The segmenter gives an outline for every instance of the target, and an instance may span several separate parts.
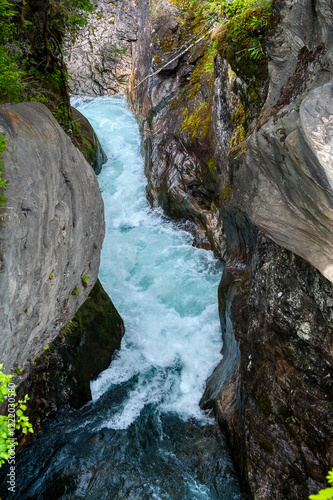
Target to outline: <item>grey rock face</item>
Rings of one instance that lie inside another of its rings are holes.
[[[252,497],[262,500],[269,498],[303,498],[323,486],[331,452],[331,438],[325,440],[332,422],[328,368],[332,363],[331,345],[332,327],[331,312],[332,288],[324,276],[333,281],[332,266],[332,114],[332,8],[327,0],[313,2],[300,0],[287,2],[276,0],[274,9],[268,47],[269,59],[269,89],[267,99],[257,124],[254,118],[249,124],[248,140],[231,159],[228,149],[233,126],[230,116],[247,92],[233,94],[234,85],[230,82],[227,63],[218,56],[215,61],[215,77],[212,116],[213,151],[218,179],[219,206],[216,211],[223,220],[224,242],[216,247],[227,262],[220,289],[220,307],[224,344],[224,359],[209,380],[202,404],[213,407],[230,440],[242,483]],[[132,91],[130,98],[142,128],[147,157],[148,195],[151,203],[162,206],[172,215],[186,217],[198,221],[189,187],[196,186],[192,192],[204,191],[208,184],[200,164],[208,160],[206,147],[191,148],[188,136],[179,132],[182,108],[168,105],[194,71],[193,58],[185,56]],[[142,19],[138,34],[133,73],[135,85],[177,53],[160,49],[168,35],[177,42],[177,25],[174,12],[168,5],[160,18],[157,7],[149,16],[148,6],[141,1]],[[222,226],[217,224],[212,230],[213,241]],[[249,98],[242,100],[245,113],[249,111]],[[266,81],[257,93],[265,96]],[[304,260],[284,250],[281,246],[301,256]],[[190,111],[192,105],[189,99],[186,103]],[[188,172],[192,182],[187,185]]]
[[[332,400],[332,355],[333,323],[332,319],[333,289],[331,283],[307,262],[260,235],[251,264],[251,278],[244,278],[241,288],[235,277],[235,273],[224,272],[220,287],[220,310],[225,343],[223,347],[225,357],[208,381],[203,403],[214,408],[216,416],[227,433],[236,466],[243,484],[253,498],[260,500],[304,499],[326,486],[325,476],[331,465],[333,438],[331,430],[333,423]],[[234,371],[229,372],[233,364]]]
[[[0,339],[1,359],[7,371],[16,366],[23,367],[29,359],[34,359],[41,348],[55,337],[59,331],[72,317],[96,282],[99,267],[101,246],[104,238],[104,217],[103,204],[95,174],[83,156],[66,135],[46,107],[39,103],[24,103],[15,105],[6,105],[0,109],[0,131],[6,135],[6,150],[3,155],[4,175],[8,183],[6,207],[1,211],[0,240],[1,249],[0,286]]]
[[[65,59],[71,79],[70,85],[72,94],[77,95],[111,95],[125,92],[129,79],[131,68],[132,43],[136,40],[136,25],[137,7],[134,1],[128,0],[117,2],[111,2],[104,0],[99,0],[96,11],[89,16],[87,25],[83,27],[77,37],[74,45],[67,43]]]
[[[333,282],[333,193],[332,189],[333,169],[333,84],[327,84],[310,92],[302,102],[298,113],[293,104],[283,109],[283,114],[276,114],[248,139],[248,150],[243,161],[232,172],[232,186],[235,201],[249,216],[252,221],[276,242],[301,256],[322,272],[324,276]]]
[[[258,500],[274,499],[302,499],[326,486],[325,476],[329,468],[332,454],[332,404],[331,399],[333,242],[332,233],[332,144],[333,96],[331,55],[333,46],[332,9],[330,2],[284,1],[277,0],[274,4],[268,48],[269,58],[269,90],[266,102],[257,122],[235,154],[229,155],[229,161],[219,172],[221,187],[229,179],[230,191],[221,205],[226,247],[226,265],[220,288],[220,308],[224,345],[224,360],[209,379],[202,404],[213,407],[220,422],[226,431],[241,481],[249,496]],[[224,95],[228,97],[228,89],[224,86]],[[248,112],[246,100],[242,102]]]
[[[265,109],[274,106],[282,98],[289,96],[293,100],[301,94],[330,81],[333,68],[332,36],[333,12],[330,3],[326,0],[319,0],[315,2],[308,0],[277,0],[274,5],[272,16],[272,23],[274,27],[268,38],[267,48],[269,56],[268,68],[270,77],[268,94],[265,105]]]
[[[204,52],[202,42],[181,56],[183,49],[199,37],[190,33],[190,26],[186,34],[180,19],[180,12],[175,4],[166,2],[149,3],[145,0],[141,0],[138,4],[140,14],[139,18],[138,39],[135,45],[132,75],[130,82],[129,102],[138,120],[143,138],[143,145],[146,153],[145,172],[148,180],[147,187],[147,197],[152,206],[160,206],[172,217],[193,221],[192,230],[195,237],[194,244],[206,248],[212,248],[218,254],[221,248],[221,231],[218,206],[218,180],[215,166],[210,169],[207,164],[214,159],[208,134],[204,137],[189,137],[190,132],[183,129],[185,107],[191,113],[210,102],[211,95],[214,91],[210,81],[205,81],[195,99],[188,99],[186,94],[190,92],[188,86],[191,76]],[[175,60],[152,78],[145,78],[173,59]]]

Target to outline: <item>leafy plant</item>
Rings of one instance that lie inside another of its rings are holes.
[[[254,60],[260,60],[264,55],[263,45],[266,39],[268,25],[271,9],[271,0],[235,0],[232,2],[226,1],[218,2],[219,6],[219,12],[223,19],[220,25],[213,34],[212,38],[218,42],[218,46],[221,51],[227,53],[231,51],[238,55],[243,53],[247,56]]]
[[[309,498],[311,500],[333,500],[333,487],[329,487],[322,490],[321,490],[316,494],[310,495]],[[328,472],[328,474],[326,478],[329,484],[333,485],[333,468],[332,470]]]
[[[0,467],[13,456],[15,447],[18,443],[15,439],[15,429],[20,431],[25,435],[28,431],[33,433],[33,429],[28,417],[23,414],[27,408],[26,403],[29,399],[28,394],[21,400],[15,403],[16,393],[16,385],[11,382],[13,375],[4,374],[2,371],[3,364],[0,364],[0,404],[7,398],[8,410],[8,415],[0,415]]]
[[[70,334],[73,330],[79,326],[79,325],[76,321],[72,320],[70,320],[69,323],[62,328],[60,332],[60,335],[65,335]]]
[[[85,275],[81,277],[81,279],[82,283],[87,284],[88,284],[88,279],[90,275],[91,274],[85,274]]]
[[[15,42],[16,26],[13,20],[16,13],[12,3],[10,3],[6,0],[0,0],[0,96],[2,102],[9,101],[16,101],[21,97],[24,86],[22,79],[24,72],[18,68],[19,56],[17,49],[17,45]]]

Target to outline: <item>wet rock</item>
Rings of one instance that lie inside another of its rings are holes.
[[[209,133],[200,138],[200,133],[190,139],[190,132],[183,128],[185,112],[192,113],[201,106],[207,106],[207,114],[206,121],[210,119],[211,108],[209,103],[214,91],[212,81],[205,81],[197,98],[193,99],[186,97],[191,90],[188,86],[197,62],[203,56],[203,42],[181,56],[183,49],[198,37],[193,34],[189,26],[184,27],[180,20],[180,12],[175,4],[167,3],[150,5],[144,0],[138,3],[140,13],[138,35],[133,56],[133,67],[130,82],[129,101],[139,123],[143,138],[143,146],[146,153],[145,162],[145,172],[148,180],[147,189],[147,198],[152,206],[161,206],[169,216],[179,219],[191,220],[197,227],[196,240],[206,248],[211,247],[217,254],[220,250],[221,231],[218,207],[218,180],[212,154]],[[145,78],[169,62],[173,61],[152,78]]]
[[[213,404],[219,420],[226,431],[243,484],[248,486],[251,496],[259,499],[274,498],[281,500],[286,498],[301,499],[326,486],[325,476],[329,470],[333,444],[331,431],[333,423],[332,400],[333,324],[332,320],[333,291],[331,283],[305,261],[261,236],[253,260],[251,277],[242,290],[234,284],[235,297],[229,297],[230,317],[240,352],[240,364],[233,376],[225,381],[225,373],[220,375],[220,392]],[[230,290],[230,276],[224,275],[221,285],[221,291],[226,288]],[[229,406],[225,403],[232,381],[234,385],[234,395]],[[206,392],[212,392],[217,383],[213,375]]]
[[[72,115],[79,132],[76,135],[77,146],[83,154],[88,162],[93,168],[97,176],[101,172],[102,166],[107,161],[107,157],[93,128],[87,118],[82,115],[77,109],[71,107]]]

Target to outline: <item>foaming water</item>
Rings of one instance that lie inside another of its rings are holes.
[[[98,134],[109,159],[99,177],[106,211],[106,237],[103,246],[100,279],[124,319],[126,331],[120,350],[115,356],[110,367],[92,384],[93,400],[81,409],[61,414],[46,423],[43,430],[19,453],[16,463],[16,491],[8,496],[7,481],[8,465],[0,469],[0,497],[15,500],[71,500],[75,499],[98,500],[239,500],[242,496],[223,438],[212,422],[204,416],[198,405],[206,379],[220,359],[221,339],[217,310],[217,286],[221,270],[211,253],[192,247],[190,234],[180,230],[158,210],[148,208],[145,196],[144,166],[140,151],[140,140],[137,125],[124,100],[116,98],[99,98],[92,100],[77,100],[73,103],[89,118]]]
[[[102,252],[100,279],[124,320],[126,333],[119,352],[108,369],[91,385],[94,401],[109,388],[137,376],[137,380],[119,412],[114,415],[104,426],[116,429],[125,428],[133,422],[145,405],[155,403],[161,412],[175,412],[184,418],[193,417],[201,419],[203,415],[198,404],[203,392],[205,381],[220,360],[221,337],[217,306],[217,288],[222,268],[210,252],[192,247],[192,237],[186,232],[180,230],[157,209],[153,210],[148,207],[145,195],[145,183],[143,159],[140,153],[140,138],[137,125],[124,99],[102,98],[91,101],[76,101],[75,105],[92,123],[108,156],[108,161],[99,177],[105,206],[106,222],[106,235]]]

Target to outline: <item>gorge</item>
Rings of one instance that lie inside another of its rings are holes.
[[[17,179],[14,140],[18,121],[31,120],[23,125],[45,139],[57,125],[41,103],[3,105],[0,116],[8,147],[4,155],[5,172],[10,182],[1,236],[2,280],[3,342],[7,370],[20,366],[27,371],[18,377],[21,394],[32,394],[30,415],[36,430],[45,429],[17,456],[23,479],[16,498],[105,498],[209,498],[302,499],[326,486],[325,476],[332,465],[333,425],[332,154],[332,42],[333,10],[329,0],[296,0],[249,3],[252,27],[242,38],[235,35],[231,13],[224,24],[218,2],[207,2],[210,12],[187,1],[148,0],[108,2],[100,0],[73,44],[66,42],[66,60],[73,92],[86,98],[74,101],[97,129],[109,159],[100,176],[107,219],[100,280],[125,321],[126,333],[110,367],[89,387],[89,381],[106,368],[124,333],[120,317],[103,295],[113,329],[102,325],[100,332],[112,332],[107,341],[101,333],[95,361],[83,376],[89,355],[76,364],[78,353],[87,352],[85,332],[89,314],[84,309],[101,302],[101,289],[94,289],[104,231],[101,199],[87,162],[84,166],[90,187],[75,186],[61,211],[70,217],[64,222],[51,213],[50,222],[35,223],[29,234],[24,223],[35,216],[42,193],[34,198],[26,189],[37,190],[22,169],[22,181]],[[15,282],[12,278],[19,257],[10,257],[12,247],[25,250],[29,242],[20,237],[20,231],[36,239],[37,229],[51,257],[59,241],[66,255],[75,256],[71,270],[70,259],[41,257],[21,269]],[[84,160],[61,130],[58,134],[64,144],[52,157],[73,159],[68,167],[59,169],[67,188],[71,186],[70,168]],[[139,155],[139,139],[130,112],[120,97],[98,97],[95,104],[86,96],[108,96],[123,92],[139,125],[145,164]],[[58,343],[77,345],[65,362],[51,342],[58,334]],[[221,275],[218,298],[223,343],[222,356],[215,295]],[[11,209],[23,226],[14,233],[8,217]],[[203,411],[214,416],[226,439],[205,419]],[[145,206],[143,168],[147,179],[146,195],[152,211]],[[38,299],[31,309],[24,302],[30,296]],[[80,408],[92,395],[95,401],[73,412],[68,407]],[[75,224],[69,229],[72,212],[76,206]],[[169,339],[164,336],[171,325],[176,328]],[[93,340],[97,335],[93,319],[90,326]],[[22,246],[6,237],[15,233]],[[49,150],[39,164],[49,163]],[[108,241],[110,229],[120,231]],[[120,165],[135,167],[132,173]],[[47,351],[35,361],[47,343]],[[95,353],[94,341],[87,350]],[[47,459],[47,449],[56,451]],[[76,124],[84,123],[78,114]]]

